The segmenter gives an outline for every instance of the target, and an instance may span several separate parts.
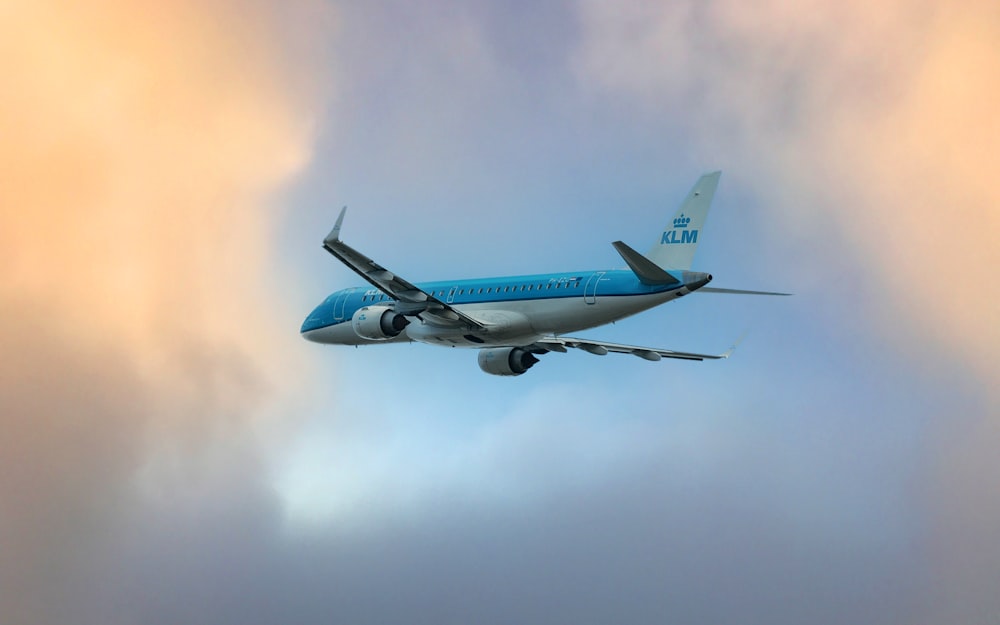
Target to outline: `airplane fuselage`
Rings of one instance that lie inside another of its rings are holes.
[[[313,342],[346,345],[364,345],[413,341],[447,346],[476,348],[530,344],[544,336],[574,332],[614,322],[681,297],[707,284],[711,279],[710,274],[688,271],[670,271],[677,281],[669,285],[644,285],[631,270],[604,270],[418,283],[417,288],[481,322],[484,328],[471,328],[452,323],[437,323],[434,314],[406,315],[406,309],[380,290],[372,287],[355,287],[334,292],[314,309],[302,325],[301,334]],[[376,339],[365,338],[358,333],[355,323],[369,311],[377,315],[387,309],[405,315],[409,323],[395,336]]]

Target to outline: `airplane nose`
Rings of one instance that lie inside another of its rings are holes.
[[[685,271],[683,274],[683,282],[689,291],[694,291],[709,283],[712,279],[711,274],[700,272]]]

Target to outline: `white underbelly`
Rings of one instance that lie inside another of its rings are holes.
[[[619,320],[659,305],[676,297],[673,292],[620,296],[599,296],[590,304],[583,298],[557,298],[533,300],[463,305],[457,308],[475,318],[479,318],[492,312],[507,311],[524,316],[528,321],[530,329],[537,334],[560,334],[579,331]]]

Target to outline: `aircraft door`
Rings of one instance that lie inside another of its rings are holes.
[[[598,285],[606,272],[597,272],[592,274],[585,285],[584,290],[584,295],[585,303],[589,305],[595,304],[597,300],[597,291]]]
[[[336,320],[343,320],[344,318],[346,302],[353,290],[344,290],[337,298],[334,303],[334,316]]]

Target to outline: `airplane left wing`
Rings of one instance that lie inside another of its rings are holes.
[[[631,354],[650,361],[657,361],[663,358],[670,358],[701,361],[707,359],[725,359],[731,355],[740,341],[735,342],[727,351],[720,354],[702,354],[647,347],[627,345],[577,338],[558,336],[548,336],[534,343],[529,347],[549,351],[566,352],[568,347],[578,349],[597,355],[605,355],[609,353],[624,353]]]
[[[395,309],[398,314],[415,316],[425,314],[431,315],[440,323],[462,323],[474,329],[484,329],[480,322],[447,304],[383,267],[371,259],[341,241],[339,236],[346,210],[346,206],[341,212],[332,230],[323,241],[323,248],[375,287],[396,301]]]

